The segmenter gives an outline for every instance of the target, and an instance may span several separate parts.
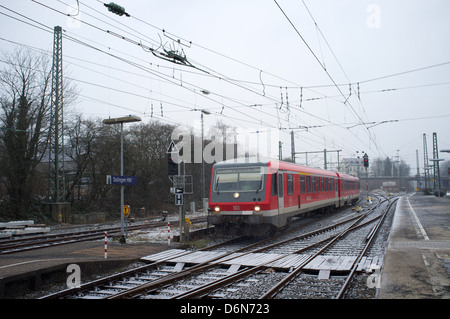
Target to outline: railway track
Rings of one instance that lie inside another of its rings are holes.
[[[302,296],[302,290],[307,287],[309,296],[315,291],[318,298],[342,298],[365,257],[366,253],[394,202],[379,199],[378,203],[366,212],[352,216],[308,232],[304,232],[281,240],[279,236],[236,248],[239,243],[224,243],[219,246],[208,247],[196,252],[180,250],[171,250],[161,254],[150,264],[119,274],[101,279],[87,284],[43,297],[43,299],[57,298],[118,299],[133,298],[154,299],[229,298],[236,296],[240,298],[298,298]],[[312,275],[309,265],[323,257],[328,258],[347,258],[348,267],[337,276],[328,276],[326,281],[319,278],[325,274]],[[284,265],[289,263],[293,264],[287,269]],[[233,247],[230,251],[225,247]],[[342,255],[346,251],[347,257]]]
[[[27,236],[22,238],[18,238],[0,241],[0,255],[15,253],[42,248],[67,244],[84,241],[97,240],[104,238],[106,231],[109,237],[119,236],[121,231],[120,226],[113,227],[103,228],[91,230],[72,232],[34,236]],[[138,230],[150,228],[155,228],[165,226],[167,225],[167,221],[153,221],[147,224],[131,225],[127,227],[128,231]],[[191,223],[197,223],[206,222],[206,217],[191,218]],[[178,221],[174,221],[172,222],[173,227],[178,225]]]

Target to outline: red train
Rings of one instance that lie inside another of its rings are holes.
[[[210,213],[208,217],[209,222],[224,231],[230,231],[236,229],[245,234],[263,234],[281,227],[285,226],[291,217],[314,211],[320,211],[334,209],[357,201],[359,197],[359,179],[355,177],[330,171],[306,167],[291,163],[279,161],[255,161],[251,158],[225,160],[213,166],[209,200]]]

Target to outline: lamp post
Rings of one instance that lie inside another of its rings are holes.
[[[141,118],[137,116],[129,115],[129,116],[117,118],[111,118],[105,119],[103,120],[103,124],[111,125],[114,124],[120,124],[121,136],[121,171],[120,173],[122,177],[123,175],[123,123],[137,122],[141,121]],[[124,185],[121,185],[121,201],[120,205],[121,225],[121,237],[119,241],[122,245],[126,243],[126,241],[124,233],[124,215],[123,211],[124,203]]]
[[[202,146],[201,144],[202,150],[202,168],[201,172],[202,188],[202,208],[204,212],[205,210],[204,200],[205,196],[205,176],[204,155],[204,119],[203,114],[208,115],[212,114],[208,110],[202,109],[194,109],[194,111],[200,111],[201,113],[201,132]],[[199,91],[205,95],[209,95],[211,93],[209,90],[203,89]]]
[[[201,147],[202,161],[201,178],[202,188],[201,193],[202,209],[204,209],[205,187],[205,175],[204,154],[204,116],[202,115],[209,115],[212,113],[205,109],[194,109],[191,111],[197,111],[201,112]],[[206,94],[210,94],[209,93],[208,91],[203,92],[202,90],[202,93]]]
[[[203,109],[201,111],[201,122],[202,128],[201,126],[202,142],[202,169],[201,173],[202,185],[202,206],[204,212],[205,210],[204,204],[205,192],[205,173],[204,154],[204,118],[203,114],[208,115],[212,114],[208,111]]]

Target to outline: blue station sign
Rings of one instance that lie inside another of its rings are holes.
[[[135,176],[125,176],[111,175],[107,175],[106,178],[106,184],[115,185],[136,185],[137,183],[137,177]]]

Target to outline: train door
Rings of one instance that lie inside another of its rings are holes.
[[[335,205],[337,209],[340,205],[339,198],[339,191],[338,182],[338,178],[333,178],[333,185],[335,193]]]
[[[342,206],[341,202],[342,190],[341,183],[341,179],[339,175],[340,174],[337,174],[337,178],[335,180],[336,191],[338,206],[336,207],[338,207]]]
[[[278,214],[284,214],[285,211],[284,206],[284,199],[283,174],[284,173],[280,172],[278,174]]]

